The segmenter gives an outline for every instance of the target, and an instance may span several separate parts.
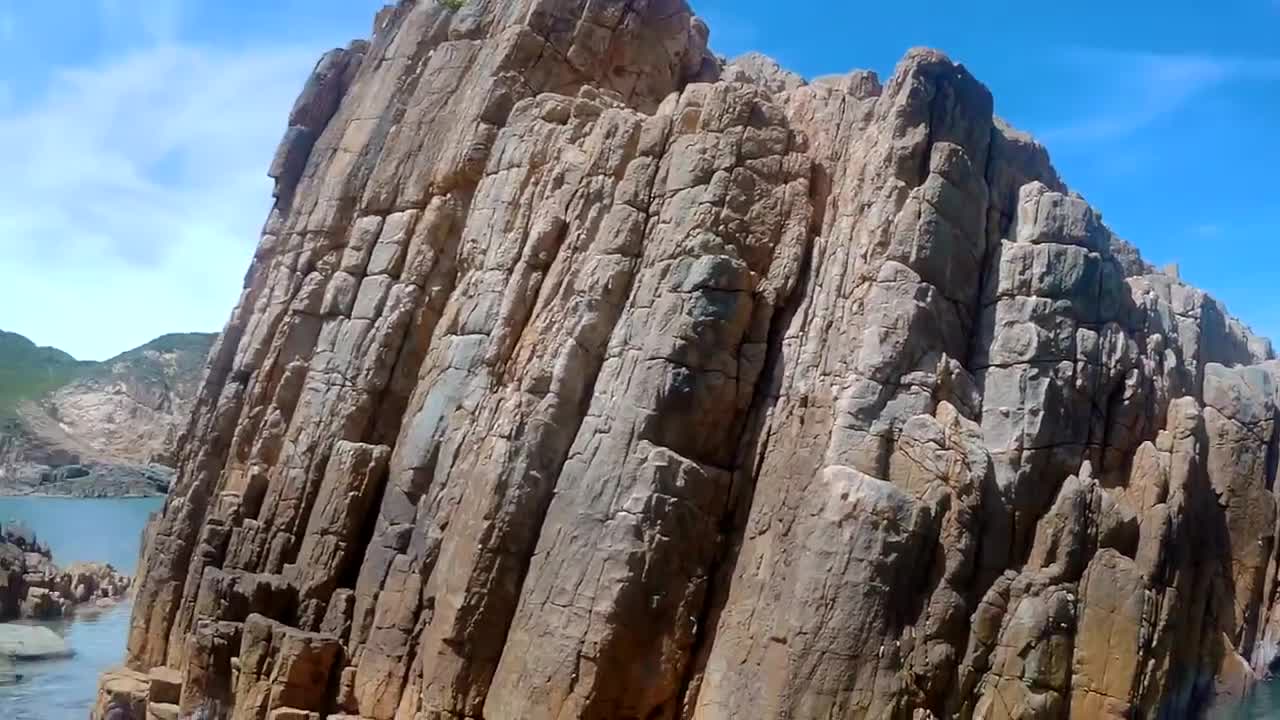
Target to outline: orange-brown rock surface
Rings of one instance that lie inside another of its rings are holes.
[[[991,94],[961,66],[934,51],[911,50],[887,83],[864,71],[806,82],[758,55],[725,64],[707,52],[708,30],[681,0],[467,0],[460,10],[423,0],[383,10],[371,39],[325,55],[298,101],[273,166],[277,197],[238,305],[216,347],[180,450],[177,486],[148,534],[125,672],[107,677],[100,712],[243,719],[446,720],[1191,717],[1241,694],[1280,654],[1275,479],[1280,370],[1271,350],[1207,295],[1145,264],[1054,171],[1044,149],[993,116]]]

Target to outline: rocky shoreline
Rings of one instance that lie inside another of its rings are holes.
[[[22,336],[0,330],[0,413],[0,495],[36,495],[79,498],[150,497],[164,495],[171,483],[174,445],[187,418],[213,336],[199,333],[167,335],[101,363],[79,361],[54,348],[39,348]]]
[[[128,498],[161,497],[166,494],[174,474],[173,469],[160,464],[128,465],[104,463],[83,463],[55,467],[35,465],[26,466],[15,470],[11,468],[6,482],[0,482],[0,496],[79,498]]]
[[[119,572],[110,564],[91,562],[76,562],[61,568],[54,563],[51,551],[28,529],[16,523],[0,525],[0,685],[17,682],[23,675],[15,671],[14,664],[23,661],[56,659],[70,656],[74,652],[60,635],[49,628],[33,622],[56,620],[73,617],[80,609],[109,607],[121,600],[131,590],[132,578]]]
[[[53,620],[71,616],[81,607],[90,605],[99,606],[113,604],[126,595],[131,588],[132,578],[119,572],[111,564],[92,562],[76,562],[61,568],[54,563],[51,551],[28,530],[16,524],[6,524],[0,531],[0,623],[15,620]],[[4,654],[4,648],[0,646],[0,654]]]

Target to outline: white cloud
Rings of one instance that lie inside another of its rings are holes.
[[[122,33],[132,35],[140,30],[143,37],[155,43],[170,43],[175,41],[179,34],[189,6],[194,4],[197,0],[146,0],[142,3],[138,0],[100,0],[100,11],[108,33]]]
[[[0,248],[4,279],[0,284],[0,328],[20,332],[42,344],[56,345],[84,359],[101,359],[165,332],[220,329],[233,305],[270,201],[270,181],[264,176],[292,102],[318,54],[312,50],[267,48],[230,51],[179,45],[158,45],[93,67],[58,72],[41,95],[17,108],[0,105],[0,157],[5,157],[5,172],[0,174]]]
[[[1194,99],[1228,83],[1244,79],[1280,79],[1280,59],[1253,59],[1223,56],[1189,54],[1185,55],[1076,49],[1067,53],[1064,59],[1079,72],[1097,80],[1096,107],[1084,113],[1085,120],[1041,133],[1041,138],[1050,143],[1076,141],[1093,142],[1124,137],[1144,128],[1167,114],[1178,111]]]

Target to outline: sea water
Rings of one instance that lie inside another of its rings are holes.
[[[104,670],[122,663],[130,619],[130,605],[123,603],[107,609],[84,608],[70,621],[46,624],[66,638],[75,656],[62,660],[18,664],[14,669],[23,675],[17,684],[0,686],[0,718],[7,720],[85,720],[95,699],[98,676]],[[0,497],[0,524],[16,519],[35,532],[39,540],[50,547],[55,562],[61,567],[75,561],[109,562],[122,572],[135,573],[144,526],[150,514],[161,509],[163,498],[123,499],[71,499],[26,497],[14,498]]]

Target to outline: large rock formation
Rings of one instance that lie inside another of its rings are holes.
[[[0,331],[0,360],[10,372],[0,372],[0,494],[99,495],[163,495],[172,477],[175,443],[182,424],[190,414],[214,335],[195,333],[166,335],[101,363],[73,361],[70,356],[50,348],[37,348],[23,337]]]
[[[1203,293],[1149,266],[1058,178],[1043,147],[994,118],[990,93],[961,66],[930,50],[911,50],[885,85],[867,71],[807,83],[757,55],[726,66],[706,52],[708,31],[681,0],[468,0],[460,10],[426,0],[386,8],[371,40],[326,54],[300,97],[273,167],[277,197],[238,305],[216,347],[181,448],[178,484],[149,535],[124,672],[109,677],[119,716],[148,704],[148,671],[182,679],[159,713],[209,718],[560,719],[1190,717],[1243,692],[1280,653],[1275,493],[1279,367],[1270,348]]]

